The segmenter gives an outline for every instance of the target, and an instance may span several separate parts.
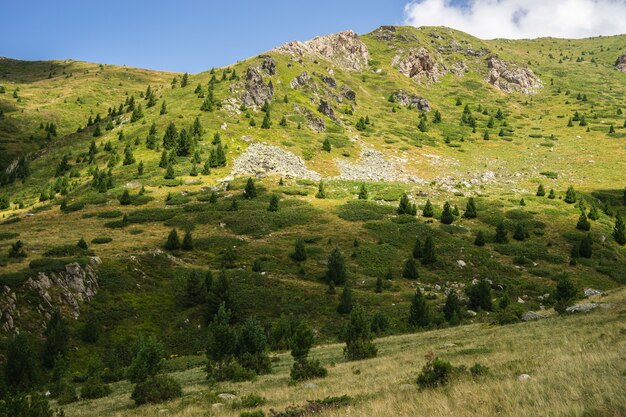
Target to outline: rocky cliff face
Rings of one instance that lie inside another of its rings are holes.
[[[622,54],[617,60],[615,64],[616,69],[624,73],[626,73],[626,53]]]
[[[257,68],[251,67],[246,71],[245,82],[245,92],[242,98],[243,103],[247,106],[262,106],[267,101],[271,101],[273,96],[274,89],[271,81],[266,85],[260,72]],[[275,64],[273,68],[275,72]]]
[[[35,323],[40,324],[40,329],[44,327],[54,309],[58,308],[65,314],[75,319],[79,317],[82,304],[91,301],[97,293],[99,288],[96,270],[101,263],[99,258],[93,257],[84,268],[77,263],[72,263],[65,266],[65,270],[57,273],[39,273],[35,276],[29,278],[18,288],[11,288],[7,286],[0,287],[0,332],[5,334],[10,333],[19,333],[22,322]]]
[[[393,59],[391,64],[401,73],[410,78],[418,80],[424,78],[428,80],[436,82],[440,76],[445,75],[446,72],[444,68],[440,68],[434,57],[429,51],[424,48],[418,49],[410,49],[407,53],[396,55]]]
[[[520,92],[524,94],[530,94],[534,93],[539,89],[543,87],[541,80],[536,76],[532,70],[520,67],[514,64],[503,61],[494,56],[488,59],[488,63],[489,73],[485,81],[505,93]]]
[[[275,49],[275,51],[292,55],[296,57],[302,57],[308,55],[318,56],[331,62],[344,69],[358,71],[367,67],[369,58],[369,52],[367,47],[359,38],[357,34],[350,30],[339,32],[339,33],[317,37],[311,40],[305,42],[295,41],[287,43]]]
[[[393,100],[400,105],[405,107],[412,108],[422,111],[427,112],[431,111],[431,107],[429,102],[425,98],[419,97],[415,95],[410,94],[403,90],[392,93]]]

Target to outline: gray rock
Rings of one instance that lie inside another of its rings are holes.
[[[615,64],[615,68],[620,71],[624,73],[626,73],[626,53],[625,53],[619,57],[616,61]]]
[[[232,175],[275,175],[290,178],[298,178],[314,180],[318,180],[322,177],[316,172],[308,169],[301,158],[279,147],[260,143],[252,143],[233,163]]]
[[[320,100],[319,106],[318,107],[318,111],[321,113],[334,120],[336,119],[335,116],[334,111],[331,105],[325,100]]]
[[[517,379],[519,380],[517,381],[524,382],[529,381],[533,378],[530,375],[526,374],[520,374]]]
[[[584,288],[584,293],[585,297],[589,297],[597,295],[602,295],[602,291],[590,288],[586,288],[585,290]]]
[[[566,312],[570,314],[579,313],[585,313],[590,311],[601,306],[597,303],[582,303],[580,304],[576,304],[567,308],[566,307]]]
[[[218,398],[226,400],[233,400],[237,398],[237,396],[233,394],[227,393],[222,393],[217,395]]]
[[[403,106],[421,111],[427,112],[432,111],[428,100],[418,96],[410,94],[403,90],[392,93],[392,96],[395,102]]]
[[[396,68],[399,72],[408,77],[414,79],[426,78],[428,80],[436,82],[440,76],[446,73],[445,69],[440,69],[436,61],[429,51],[424,48],[417,49],[411,48],[405,55],[396,55],[392,60],[392,66]]]
[[[268,55],[262,55],[261,58],[263,58],[263,61],[261,65],[261,69],[265,71],[267,74],[271,76],[276,75],[276,63],[273,57],[272,57]]]
[[[310,76],[308,72],[304,71],[290,81],[290,86],[292,89],[296,89],[301,88],[307,85],[308,81],[310,80]]]
[[[467,315],[471,317],[473,317],[477,316],[477,313],[475,311],[471,310],[467,310]]]
[[[318,132],[323,132],[326,128],[324,120],[320,117],[316,115],[308,109],[300,105],[294,104],[294,110],[298,113],[303,115],[306,119],[306,123],[308,127]]]
[[[350,101],[355,101],[356,99],[356,93],[352,90],[346,86],[345,85],[341,87],[341,89],[340,96]]]
[[[336,179],[351,180],[382,181],[405,181],[406,178],[394,163],[387,159],[382,152],[362,146],[360,160],[354,163],[344,159],[335,159],[341,175]]]
[[[528,311],[528,312],[524,314],[521,318],[522,321],[530,321],[542,319],[546,319],[548,317],[547,316],[539,314],[533,311]]]
[[[526,94],[532,94],[544,86],[541,80],[536,76],[532,70],[520,67],[515,64],[506,62],[499,59],[494,55],[488,60],[487,64],[490,71],[485,81],[492,85],[501,91],[506,93],[519,92]]]
[[[336,88],[337,87],[337,83],[335,79],[329,76],[321,75],[320,74],[320,79],[327,85],[332,88]]]
[[[313,383],[305,383],[303,386],[303,388],[308,389],[313,389],[318,388],[318,385]]]
[[[246,73],[245,80],[245,92],[242,99],[243,103],[247,106],[262,106],[267,101],[271,101],[273,96],[274,89],[271,81],[266,85],[260,72],[255,68],[249,67]]]

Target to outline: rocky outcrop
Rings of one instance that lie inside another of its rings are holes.
[[[445,69],[440,69],[438,64],[435,59],[427,49],[421,48],[418,50],[412,48],[405,55],[396,55],[392,60],[392,66],[396,68],[401,73],[410,78],[418,80],[424,78],[428,80],[436,82],[440,77],[446,73]]]
[[[316,131],[319,132],[325,131],[326,129],[325,123],[323,119],[316,115],[308,109],[302,106],[295,104],[294,107],[294,111],[299,114],[303,115],[305,117],[307,126]]]
[[[243,103],[247,106],[262,106],[267,101],[271,101],[273,96],[274,87],[271,81],[266,85],[261,74],[260,74],[259,70],[253,67],[249,67],[246,73],[245,80],[245,92],[242,98]]]
[[[392,97],[394,101],[400,105],[405,107],[412,108],[422,111],[427,112],[432,111],[429,103],[427,99],[410,94],[403,90],[392,93]]]
[[[338,179],[347,180],[384,181],[405,181],[406,177],[402,173],[396,166],[396,165],[385,157],[382,152],[366,147],[362,147],[360,158],[359,162],[353,163],[343,159],[337,159],[336,162],[340,172]]]
[[[626,73],[626,53],[625,53],[619,57],[615,63],[615,68],[620,71],[624,73]]]
[[[340,33],[317,37],[311,40],[304,42],[296,41],[287,43],[275,49],[277,52],[289,54],[296,57],[311,56],[316,56],[327,60],[344,69],[358,71],[367,67],[369,58],[369,52],[366,45],[360,40],[357,34],[350,30],[339,32]]]
[[[321,76],[320,74],[320,79],[328,86],[332,88],[336,88],[337,87],[337,83],[335,79],[329,76],[326,76],[322,74]]]
[[[262,55],[263,61],[261,65],[261,69],[267,73],[267,75],[272,76],[276,75],[276,63],[273,57],[272,57],[268,55]]]
[[[96,270],[101,261],[98,257],[94,257],[83,267],[77,263],[66,264],[64,271],[46,273],[40,272],[36,276],[30,277],[18,288],[13,289],[7,286],[3,286],[0,291],[0,330],[4,333],[19,333],[18,323],[21,317],[35,314],[34,321],[45,323],[54,309],[58,309],[75,319],[79,317],[82,304],[91,301],[97,293],[99,288]]]
[[[353,90],[348,87],[344,85],[340,89],[340,97],[344,98],[350,101],[355,101],[356,99],[356,94]]]
[[[310,79],[310,74],[306,71],[304,71],[290,81],[290,87],[293,89],[298,89],[303,87],[306,86]]]
[[[527,311],[521,318],[522,321],[530,321],[544,319],[548,318],[547,316],[537,313],[533,311]]]
[[[492,85],[501,91],[506,93],[519,92],[525,94],[530,94],[534,93],[539,89],[543,87],[541,80],[535,75],[533,71],[527,68],[520,67],[515,64],[505,62],[494,56],[488,59],[488,63],[489,73],[485,81]]]
[[[325,100],[320,100],[319,106],[318,107],[318,111],[323,114],[332,119],[335,120],[335,116],[334,111],[330,103]]]
[[[279,147],[260,143],[252,143],[234,162],[232,171],[232,175],[253,175],[257,176],[274,175],[292,178],[298,178],[314,180],[319,180],[321,177],[317,172],[307,169],[303,160],[299,157]]]

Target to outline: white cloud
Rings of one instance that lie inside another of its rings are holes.
[[[544,37],[580,38],[602,35],[613,35],[626,33],[626,0],[467,0],[463,5],[459,5],[459,1],[441,0],[418,0],[407,3],[404,10],[405,24],[415,26],[446,26],[463,31],[483,39],[502,38],[510,38],[514,39]]]

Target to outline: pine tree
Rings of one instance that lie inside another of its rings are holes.
[[[422,212],[422,216],[425,217],[430,218],[434,217],[434,209],[432,204],[430,200],[428,199],[426,203]]]
[[[338,313],[343,315],[348,314],[352,311],[353,307],[353,301],[352,290],[350,285],[346,283],[342,291],[337,309]]]
[[[527,235],[526,229],[522,223],[518,223],[516,226],[513,236],[514,240],[522,241],[526,239]]]
[[[422,260],[423,265],[433,264],[437,261],[434,242],[432,236],[428,236],[425,241],[423,249]]]
[[[4,367],[4,373],[3,377],[8,391],[12,394],[16,394],[22,392],[29,392],[36,386],[39,381],[37,369],[37,365],[35,361],[37,354],[34,350],[31,342],[26,333],[22,332],[8,339],[6,350],[6,357]]]
[[[326,137],[323,142],[322,147],[323,150],[327,152],[330,152],[332,147],[330,141],[328,137]]]
[[[320,180],[319,184],[318,185],[318,191],[316,194],[316,198],[322,199],[326,198],[325,186],[323,180]]]
[[[412,299],[409,311],[408,322],[411,326],[418,327],[426,327],[430,324],[431,320],[431,315],[429,307],[425,298],[419,287],[418,287],[415,292]]]
[[[215,156],[217,164],[218,167],[222,167],[226,166],[226,161],[227,163],[225,151],[221,144],[216,145],[216,156]]]
[[[397,214],[400,215],[406,214],[409,215],[416,215],[417,209],[415,204],[410,202],[408,195],[404,193],[401,198],[397,210]]]
[[[464,217],[469,219],[472,218],[476,218],[477,216],[477,210],[474,198],[470,197],[468,200],[464,214]]]
[[[483,135],[483,140],[490,140],[490,136],[489,131],[485,130],[484,134]]]
[[[167,152],[164,150],[163,150],[159,164],[159,167],[162,168],[166,168],[169,160]]]
[[[378,276],[375,285],[375,292],[378,293],[382,293],[383,291],[383,281],[381,276]]]
[[[418,130],[423,133],[427,132],[428,131],[428,127],[426,122],[425,119],[422,118],[419,123],[418,126]]]
[[[466,294],[469,299],[468,306],[473,310],[482,310],[491,311],[492,309],[491,291],[490,284],[484,279],[482,279],[475,284],[470,286],[466,290]]]
[[[579,246],[578,249],[579,256],[586,258],[591,258],[593,250],[592,249],[593,241],[590,234],[588,233],[581,241]]]
[[[132,149],[129,144],[125,147],[124,154],[125,156],[123,161],[123,165],[125,166],[133,164],[136,161],[133,154]]]
[[[345,357],[349,360],[359,360],[371,358],[377,356],[377,349],[372,342],[371,326],[371,322],[363,308],[358,304],[353,307],[350,315],[350,319],[345,329],[346,346],[344,350]]]
[[[164,179],[174,179],[175,177],[175,173],[174,168],[172,164],[168,162],[166,169],[166,175],[165,173]]]
[[[581,211],[576,227],[579,230],[585,231],[589,231],[591,227],[591,225],[587,218],[586,214],[585,214],[584,210],[581,209]]]
[[[615,224],[613,230],[613,236],[615,240],[618,244],[622,246],[626,244],[626,227],[620,213],[617,213],[616,218]]]
[[[268,211],[273,212],[275,212],[279,210],[279,199],[278,195],[274,194],[273,194],[270,199],[268,210]]]
[[[413,257],[409,257],[406,261],[403,270],[403,278],[409,279],[410,280],[414,280],[418,279],[419,276],[417,268],[415,261]]]
[[[363,200],[367,200],[369,197],[368,191],[365,184],[361,184],[358,196],[358,199]]]
[[[304,240],[302,238],[298,238],[295,240],[295,244],[294,251],[291,255],[291,257],[294,261],[299,262],[305,261],[307,258],[307,254]]]
[[[249,177],[246,184],[244,191],[244,198],[248,199],[252,199],[256,198],[257,194],[256,188],[253,179]]]
[[[443,308],[444,318],[449,322],[454,325],[459,323],[462,313],[460,300],[455,291],[451,290],[448,294]]]
[[[496,234],[495,239],[496,243],[503,244],[509,243],[508,242],[507,231],[503,221],[502,221],[498,223],[496,230]]]
[[[194,245],[193,242],[193,238],[191,233],[192,232],[188,230],[185,234],[181,245],[181,249],[186,250],[186,251],[193,250]]]
[[[554,294],[555,306],[555,310],[560,313],[565,313],[567,307],[572,304],[573,300],[576,296],[577,291],[575,286],[572,283],[567,276],[562,276],[557,283]]]
[[[139,120],[144,117],[144,116],[141,103],[140,105],[139,103],[134,109],[132,112],[130,121],[133,123]]]
[[[188,85],[189,77],[188,73],[184,73],[181,79],[180,85],[182,89]]]
[[[140,161],[137,168],[138,176],[142,176],[144,173],[144,165],[143,161]]]
[[[574,186],[569,186],[566,192],[566,197],[565,195],[564,201],[569,204],[572,204],[576,202],[576,193],[573,187]]]
[[[119,201],[121,205],[130,205],[132,202],[128,189],[125,189],[121,196],[120,195]]]
[[[63,319],[59,311],[55,309],[47,325],[45,332],[46,340],[43,347],[42,356],[43,365],[49,368],[53,367],[56,356],[66,357],[67,353],[68,346],[67,346],[69,335]]]
[[[169,234],[167,240],[165,244],[165,248],[168,250],[175,250],[180,249],[181,246],[179,238],[176,229],[172,229]]]
[[[178,142],[178,132],[174,123],[171,121],[165,131],[162,143],[164,148],[169,150],[174,147]]]
[[[345,262],[343,257],[338,247],[335,247],[331,252],[328,259],[327,270],[325,277],[327,282],[333,281],[334,283],[339,285],[343,284],[346,280],[346,275]]]
[[[420,259],[423,255],[423,250],[421,242],[421,241],[418,236],[415,241],[412,254],[414,259]]]
[[[551,189],[548,195],[548,199],[555,199],[556,197],[556,195],[554,189]]]
[[[451,224],[454,220],[454,216],[451,209],[449,202],[445,202],[443,207],[443,211],[440,218],[441,223],[446,224]]]
[[[536,196],[542,197],[545,196],[545,190],[543,184],[540,184],[537,189]]]
[[[609,132],[609,134],[613,134],[615,133],[615,129],[613,124],[611,124],[609,130],[608,134]]]
[[[596,220],[598,220],[600,216],[598,209],[595,203],[592,203],[592,205],[589,211],[588,218],[595,221]]]
[[[100,125],[96,125],[95,130],[94,128],[93,136],[95,137],[99,137],[103,135]]]
[[[439,110],[435,110],[433,118],[433,123],[437,124],[442,122],[442,116]]]
[[[270,129],[271,125],[270,112],[269,114],[269,111],[265,113],[262,123],[261,128],[264,129]]]

